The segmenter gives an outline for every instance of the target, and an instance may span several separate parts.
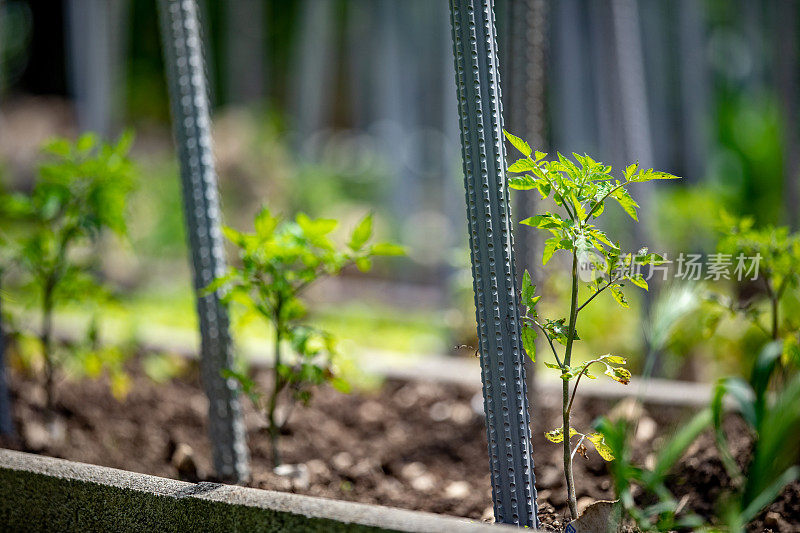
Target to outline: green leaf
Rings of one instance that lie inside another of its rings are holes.
[[[359,251],[366,243],[372,235],[373,229],[373,214],[369,213],[361,220],[354,230],[348,244],[349,248],[354,251]]]
[[[529,159],[520,159],[508,166],[508,172],[519,173],[530,171],[534,172],[539,170],[537,164]]]
[[[87,132],[80,136],[77,141],[76,145],[76,149],[80,152],[86,153],[93,149],[98,142],[97,135],[91,132]]]
[[[520,224],[527,225],[539,229],[548,229],[559,228],[563,226],[564,222],[558,214],[548,213],[533,216],[521,221]]]
[[[356,268],[363,272],[368,272],[372,267],[372,260],[368,257],[359,257],[355,259]]]
[[[242,233],[232,228],[227,226],[223,226],[222,231],[223,235],[230,241],[240,247],[243,247],[245,239]]]
[[[546,362],[544,362],[544,365],[549,368],[554,369],[561,371],[562,370],[560,366],[554,363]]]
[[[535,362],[535,340],[538,334],[532,327],[525,325],[527,326],[523,326],[521,333],[523,347],[531,360]]]
[[[551,237],[545,241],[543,249],[543,254],[542,261],[543,265],[546,265],[554,253],[558,248],[560,240],[558,237]]]
[[[296,218],[297,223],[305,234],[310,238],[322,237],[328,234],[334,230],[339,223],[333,219],[312,219],[303,213],[299,213]]]
[[[345,380],[343,378],[334,376],[329,379],[330,384],[339,392],[344,394],[348,394],[352,391],[350,384]]]
[[[519,190],[530,190],[538,187],[538,183],[536,179],[532,176],[528,174],[525,174],[521,176],[516,176],[508,178],[508,185],[510,189]]]
[[[636,210],[639,206],[626,190],[621,187],[609,195],[616,200],[627,214],[636,221],[638,222],[638,219]]]
[[[532,284],[531,277],[528,271],[524,270],[523,279],[521,292],[521,296],[522,304],[530,307],[534,307],[530,303],[534,296],[535,290],[535,285]]]
[[[537,183],[537,188],[539,191],[542,199],[546,199],[549,195],[552,189],[550,183],[545,180],[539,180]]]
[[[254,224],[255,229],[258,236],[266,239],[272,235],[279,222],[278,217],[273,217],[268,209],[264,206],[255,217]],[[228,238],[233,242],[237,242],[232,239]]]
[[[372,245],[370,249],[370,254],[378,256],[400,256],[405,255],[405,247],[395,244],[386,242],[387,243],[380,243]]]
[[[659,484],[681,457],[686,449],[708,426],[711,421],[711,415],[710,410],[706,409],[694,416],[688,424],[684,424],[678,432],[662,447],[657,456],[656,461],[656,465],[653,471],[653,476]]]
[[[506,137],[511,144],[526,157],[528,157],[532,154],[532,150],[528,143],[504,130],[503,131]]]

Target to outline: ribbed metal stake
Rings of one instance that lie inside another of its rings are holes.
[[[208,90],[203,57],[197,5],[195,0],[159,0],[159,10],[173,121],[173,129],[179,155],[185,214],[194,273],[194,287],[199,291],[225,271],[224,249],[220,226],[220,211],[211,140]],[[221,370],[232,365],[232,346],[229,329],[229,319],[217,293],[201,296],[198,291],[197,304],[201,335],[201,374],[204,388],[209,399],[209,429],[217,475],[227,481],[243,481],[249,476],[248,456],[241,410],[233,383],[222,377]]]
[[[482,370],[483,390],[495,515],[497,521],[524,526],[538,527],[525,375],[519,339],[518,301],[513,256],[507,183],[505,177],[505,151],[502,130],[501,100],[493,0],[450,0],[453,33],[455,64],[475,299]]]

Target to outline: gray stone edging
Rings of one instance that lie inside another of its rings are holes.
[[[507,526],[484,523],[420,512],[213,483],[191,483],[8,450],[0,449],[0,529],[8,531],[113,531],[117,533],[131,531],[269,531],[325,532],[348,531],[457,532],[486,532],[508,530]]]

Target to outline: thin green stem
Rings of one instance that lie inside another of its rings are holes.
[[[281,346],[283,326],[281,318],[281,311],[282,303],[279,298],[276,304],[273,322],[275,327],[274,364],[273,372],[274,374],[274,381],[267,408],[268,428],[270,439],[273,462],[273,466],[277,467],[281,465],[281,458],[278,444],[280,428],[276,419],[276,410],[278,397],[286,384],[280,373],[280,367],[282,363],[281,356]]]
[[[534,320],[533,323],[541,330],[548,342],[550,346],[557,363],[563,370],[563,365],[558,355],[553,343],[552,339],[549,334],[540,323]]]
[[[577,312],[580,312],[587,305],[598,295],[613,284],[621,278],[617,277],[608,282],[608,283],[599,289],[586,300],[583,304],[578,307]]]
[[[44,362],[44,366],[45,380],[44,385],[46,396],[46,407],[49,415],[53,415],[55,404],[54,377],[54,363],[52,349],[52,336],[53,292],[55,284],[52,278],[48,278],[44,284],[42,298],[42,329],[40,337]]]
[[[592,208],[587,214],[582,223],[587,223],[591,216],[596,210],[609,196],[629,182],[623,182],[608,191],[601,199],[596,202]]]
[[[563,456],[568,503],[572,518],[576,519],[578,515],[574,483],[570,442],[568,437],[570,430],[570,416],[569,405],[570,393],[568,380],[563,380],[562,389],[562,411],[563,429],[565,437],[563,441]],[[578,291],[577,256],[573,249],[572,272],[572,284],[569,327],[567,334],[567,341],[564,358],[564,366],[570,366],[572,350],[575,335],[578,307],[577,303]]]
[[[777,340],[779,336],[778,324],[779,302],[779,293],[777,293],[773,290],[770,282],[767,277],[763,277],[764,282],[769,300],[771,304],[771,337],[773,340]],[[783,288],[782,286],[779,292],[782,292]]]

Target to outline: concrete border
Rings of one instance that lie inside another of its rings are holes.
[[[72,532],[95,531],[133,532],[144,531],[219,531],[368,532],[379,531],[420,532],[465,532],[474,533],[510,531],[510,527],[496,524],[487,524],[434,514],[213,483],[191,483],[8,450],[0,449],[0,529],[7,531],[53,531]]]

